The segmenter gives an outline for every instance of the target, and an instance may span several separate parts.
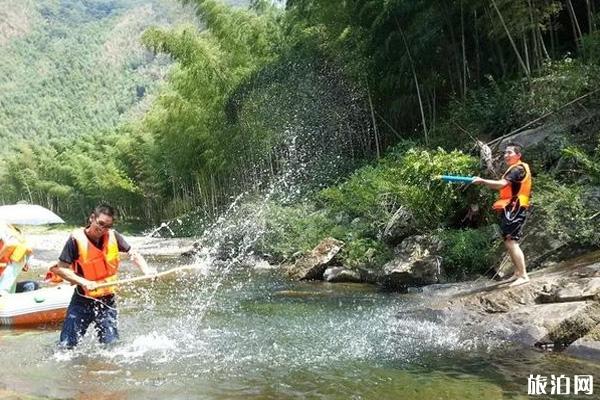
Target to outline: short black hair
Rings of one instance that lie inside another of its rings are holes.
[[[520,143],[516,142],[510,142],[506,144],[505,148],[509,147],[513,147],[515,153],[521,155],[523,146]]]
[[[100,214],[104,214],[113,218],[113,219],[116,218],[116,210],[111,206],[105,203],[101,203],[96,206],[93,211],[93,215],[96,217],[100,216]]]

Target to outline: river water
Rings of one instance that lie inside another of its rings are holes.
[[[489,399],[526,398],[528,374],[594,375],[600,377],[598,365],[555,354],[541,353],[490,338],[469,328],[430,318],[412,318],[401,312],[417,307],[427,299],[421,295],[387,293],[365,285],[289,282],[275,271],[198,265],[198,269],[153,282],[145,282],[121,289],[119,302],[121,339],[118,344],[108,348],[97,344],[90,333],[75,351],[59,350],[56,345],[61,326],[26,330],[0,329],[0,362],[3,366],[0,376],[0,398],[191,399]],[[176,266],[175,259],[148,257],[161,271]],[[123,276],[135,276],[136,270],[125,264]],[[42,247],[38,252],[47,258],[52,252]]]

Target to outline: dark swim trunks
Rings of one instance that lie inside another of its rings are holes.
[[[523,229],[529,211],[525,208],[521,207],[517,204],[512,206],[510,205],[500,212],[500,227],[503,240],[504,239],[511,239],[518,242],[523,236]]]

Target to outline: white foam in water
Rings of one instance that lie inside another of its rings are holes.
[[[67,362],[83,358],[98,358],[106,360],[115,361],[121,364],[133,363],[142,359],[147,355],[152,354],[152,363],[163,363],[171,361],[177,352],[177,342],[163,333],[152,332],[147,334],[136,337],[132,342],[128,343],[120,342],[113,346],[107,346],[97,343],[94,335],[87,335],[77,347],[69,350],[61,349],[54,352],[52,358],[58,362]]]
[[[81,355],[76,353],[76,350],[57,349],[59,350],[53,352],[52,357],[55,361],[60,362],[65,362],[73,360],[75,357]]]
[[[122,361],[126,363],[131,363],[137,361],[147,354],[152,353],[153,363],[162,363],[170,361],[177,351],[177,345],[176,341],[161,333],[152,332],[148,334],[139,336],[130,343],[119,344],[115,347],[105,348],[99,352],[101,356],[110,359]]]

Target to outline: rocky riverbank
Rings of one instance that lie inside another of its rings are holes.
[[[310,253],[285,268],[288,274],[293,279],[321,279],[333,282],[339,281],[354,282],[376,282],[388,287],[401,283],[403,289],[413,292],[420,291],[427,300],[423,309],[406,310],[407,314],[429,318],[433,317],[453,325],[471,326],[474,331],[503,340],[519,342],[526,346],[551,351],[562,351],[573,356],[600,360],[600,250],[534,271],[530,274],[531,280],[528,284],[516,287],[510,287],[504,283],[481,278],[475,281],[449,284],[426,284],[438,281],[439,263],[434,253],[427,250],[433,245],[425,240],[416,240],[404,249],[406,253],[420,253],[420,257],[405,257],[406,262],[397,262],[384,270],[384,275],[370,277],[368,271],[357,272],[336,265],[335,255],[343,245],[340,241],[330,238],[325,240]]]
[[[427,287],[423,289],[426,294],[435,293],[429,306],[439,317],[455,323],[460,323],[470,326],[484,327],[487,334],[494,335],[501,339],[514,341],[543,350],[563,351],[568,354],[589,359],[600,360],[600,250],[575,259],[532,272],[530,284],[514,287],[499,283],[487,284],[476,282],[454,285],[445,288]]]

